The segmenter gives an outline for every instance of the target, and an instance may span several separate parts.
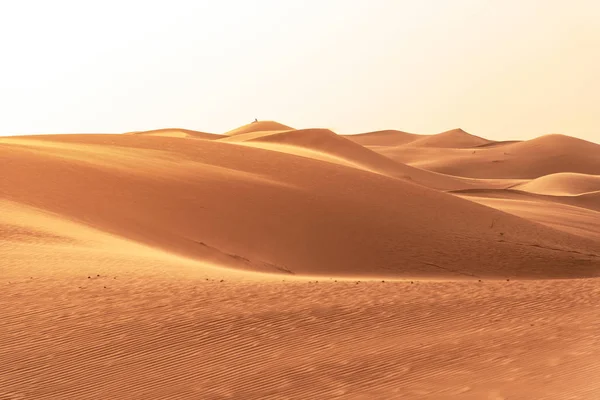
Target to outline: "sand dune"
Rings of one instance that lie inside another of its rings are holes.
[[[483,144],[476,147],[478,148],[482,148],[499,147],[511,144],[519,143],[523,142],[520,140],[509,140],[505,141],[492,141],[486,144]]]
[[[558,230],[588,238],[600,240],[600,192],[579,196],[551,196],[534,194],[526,192],[509,190],[468,190],[459,192],[455,194],[487,206],[491,207],[540,223]]]
[[[383,131],[378,131],[349,135],[344,135],[344,137],[354,142],[364,146],[395,146],[407,144],[427,135],[414,134],[396,130],[381,130]]]
[[[300,130],[294,130],[271,132],[254,132],[231,137],[229,141],[248,143],[268,143],[276,146],[262,146],[269,149],[275,149],[283,152],[309,156],[315,154],[297,150],[298,147],[329,156],[328,160],[339,161],[346,165],[351,165],[393,176],[406,177],[414,168],[399,164],[343,137],[327,129],[304,129]],[[423,173],[430,175],[429,171]]]
[[[450,148],[446,149],[438,148],[419,148],[411,144],[407,146],[385,147],[378,147],[372,149],[391,159],[424,169],[451,175],[475,178],[518,179],[532,179],[551,174],[565,172],[600,175],[600,145],[572,137],[561,135],[547,135],[534,139],[521,142],[507,142],[493,146],[481,146],[477,148],[467,149]]]
[[[410,142],[410,146],[421,147],[450,148],[469,148],[491,144],[491,141],[468,133],[459,128],[433,135],[426,136]]]
[[[434,189],[447,191],[474,188],[506,188],[522,182],[517,180],[473,179],[450,176],[413,167],[394,161],[352,141],[350,136],[341,136],[327,129],[299,129],[301,130],[252,132],[224,138],[223,141],[248,144],[265,149],[326,161],[378,173],[389,176],[408,180]]]
[[[125,134],[134,135],[160,136],[171,137],[187,138],[204,139],[213,140],[222,137],[222,135],[203,132],[185,129],[177,128],[167,128],[163,129],[159,129],[146,131],[129,132]]]
[[[293,128],[275,121],[259,121],[250,123],[229,131],[224,134],[230,136],[236,135],[254,132],[284,131],[293,129]]]
[[[0,399],[197,398],[276,399],[348,398],[419,399],[600,398],[598,318],[599,279],[556,279],[600,276],[600,192],[594,172],[573,173],[568,168],[594,169],[599,145],[561,136],[549,136],[526,142],[484,143],[461,131],[425,137],[394,131],[373,132],[353,138],[324,129],[294,129],[272,121],[260,121],[219,136],[176,128],[119,135],[48,135],[0,138],[0,310]],[[416,166],[448,171],[473,178],[446,175]],[[563,173],[543,173],[558,168]]]
[[[176,138],[132,135],[64,135],[29,138],[3,138],[0,147],[7,172],[0,180],[0,189],[5,199],[54,213],[102,231],[174,254],[237,268],[241,265],[250,270],[303,274],[350,276],[510,277],[565,277],[598,275],[600,263],[600,243],[571,235],[406,181],[338,164],[219,141],[189,141]],[[481,263],[482,253],[488,262]]]
[[[554,155],[556,150],[555,147],[560,146],[563,152],[581,152],[586,153],[589,151],[596,151],[600,148],[599,144],[573,137],[561,134],[548,134],[529,140],[511,144],[514,149],[543,151],[548,155]]]
[[[529,203],[533,205],[537,205],[541,208],[552,206],[549,203],[557,203],[584,208],[591,210],[600,211],[600,191],[596,191],[578,195],[556,195],[540,194],[514,189],[499,188],[481,189],[476,188],[472,189],[466,189],[451,191],[448,192],[461,196],[471,196],[481,198],[485,198],[511,200],[521,201]],[[556,218],[561,219],[560,214]],[[568,221],[565,221],[565,225],[568,225]]]
[[[593,175],[570,173],[557,173],[548,175],[535,179],[523,184],[520,184],[514,187],[516,189],[533,193],[560,196],[573,196],[600,191],[600,175]]]

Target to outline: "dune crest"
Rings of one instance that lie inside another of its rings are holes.
[[[350,136],[343,136],[327,129],[299,129],[299,130],[264,132],[251,132],[221,139],[223,141],[247,144],[266,149],[317,159],[354,167],[396,178],[406,179],[412,182],[431,188],[439,190],[455,190],[471,188],[507,188],[519,182],[514,180],[479,180],[450,176],[417,168],[401,163],[396,162],[378,153],[351,140]]]
[[[146,131],[142,131],[128,132],[124,134],[129,135],[134,135],[157,136],[173,137],[186,138],[203,139],[212,140],[217,139],[223,136],[223,135],[216,134],[197,131],[187,129],[177,128],[166,128],[160,129]]]
[[[295,129],[291,127],[274,121],[257,121],[239,127],[229,131],[224,134],[230,136],[254,132],[283,131]]]

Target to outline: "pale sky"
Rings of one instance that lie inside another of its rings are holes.
[[[489,139],[526,139],[549,133],[562,133],[600,142],[600,0],[252,0],[140,1],[20,1],[0,1],[0,135],[39,133],[110,133],[174,127],[221,133],[256,119],[272,119],[297,128],[324,127],[343,134],[395,128],[416,133],[435,133],[458,127]]]

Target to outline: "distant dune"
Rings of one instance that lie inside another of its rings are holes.
[[[522,277],[568,277],[597,275],[600,267],[600,243],[559,231],[400,179],[331,162],[222,141],[187,141],[176,138],[136,135],[50,135],[31,138],[2,138],[0,150],[8,172],[0,180],[0,189],[7,200],[34,207],[113,235],[164,251],[224,266],[260,271],[337,276]],[[339,140],[352,146],[357,145],[327,132],[312,130],[305,135],[275,136],[271,140],[315,145],[323,138]]]
[[[393,176],[404,177],[415,168],[399,164],[375,152],[353,142],[327,129],[303,129],[295,130],[243,134],[232,137],[229,141],[249,143],[275,145],[261,147],[299,155],[333,161],[338,161],[342,164],[349,165]],[[300,149],[308,149],[314,152],[305,152]],[[319,157],[319,154],[326,157]]]
[[[386,130],[353,135],[345,135],[349,139],[364,146],[402,146],[422,148],[457,148],[455,149],[470,148],[489,145],[493,145],[495,142],[470,134],[459,128],[432,135],[422,135],[393,130]]]
[[[332,162],[346,166],[350,166],[390,176],[409,180],[434,189],[443,190],[455,190],[471,188],[502,188],[509,187],[520,182],[516,180],[477,180],[445,175],[417,168],[401,163],[396,162],[352,141],[350,136],[340,136],[327,129],[303,129],[299,130],[251,132],[224,138],[222,141],[250,144],[266,149]]]
[[[416,147],[454,148],[469,148],[486,145],[492,143],[491,141],[468,133],[461,129],[454,129],[434,135],[432,135],[423,137],[411,142],[410,145]]]
[[[229,131],[224,134],[230,136],[248,133],[254,132],[265,131],[282,131],[294,129],[286,125],[273,121],[256,121],[258,122],[253,122]]]
[[[416,141],[406,146],[384,147],[373,147],[372,149],[389,158],[420,168],[455,176],[488,179],[532,179],[551,174],[566,172],[600,175],[600,145],[572,137],[561,135],[547,135],[535,139],[519,142],[505,142],[504,144],[488,145],[468,149],[452,148],[420,148],[414,145]]]
[[[222,135],[203,132],[185,129],[177,128],[167,128],[163,129],[160,129],[145,131],[128,132],[127,134],[135,135],[158,136],[172,137],[189,138],[203,139],[212,140],[222,137]]]
[[[600,175],[592,175],[572,173],[557,173],[548,175],[538,178],[526,183],[515,186],[515,188],[521,190],[533,193],[560,196],[573,196],[600,191]]]
[[[420,138],[426,137],[426,135],[421,135],[395,130],[385,130],[381,131],[377,131],[350,135],[344,135],[347,139],[364,146],[395,146],[402,145],[413,142]]]

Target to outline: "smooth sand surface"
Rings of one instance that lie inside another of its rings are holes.
[[[171,137],[190,138],[211,140],[218,139],[224,136],[224,135],[203,132],[185,129],[177,128],[163,128],[165,129],[160,129],[145,131],[140,131],[125,133],[127,134],[136,135],[159,136]]]
[[[344,137],[326,129],[294,129],[273,121],[259,121],[218,136],[184,129],[165,129],[117,135],[48,135],[0,138],[0,318],[0,399],[283,399],[333,398],[364,399],[600,399],[600,327],[597,316],[600,299],[600,191],[595,165],[600,159],[600,145],[555,134],[528,141],[497,143],[455,129],[438,135],[418,135],[389,130]],[[506,154],[512,162],[488,162]]]
[[[455,192],[460,196],[485,205],[550,226],[556,229],[590,238],[600,238],[600,196],[590,199],[569,196],[569,197],[534,195],[524,192],[500,190],[474,190]]]
[[[348,139],[364,146],[397,146],[409,143],[426,136],[427,135],[422,135],[411,133],[395,130],[384,130],[382,131],[378,131],[349,135],[343,135]]]
[[[257,121],[239,127],[229,131],[224,134],[232,137],[234,135],[245,134],[253,132],[285,131],[293,129],[292,127],[285,125],[275,121]]]
[[[560,196],[576,196],[600,191],[600,175],[579,174],[571,173],[558,173],[544,176],[533,180],[523,184],[516,185],[515,188],[532,193]]]
[[[411,142],[410,145],[416,147],[452,148],[469,148],[486,145],[493,143],[492,141],[470,134],[459,128],[444,132],[434,135],[423,137]]]
[[[508,188],[524,181],[516,179],[476,179],[451,176],[413,167],[390,159],[370,149],[359,144],[350,136],[341,136],[327,129],[302,129],[298,130],[251,132],[223,138],[222,141],[235,142],[262,148],[331,162],[382,174],[387,176],[409,180],[434,189],[445,191],[471,189],[485,189]]]
[[[600,145],[583,140],[563,135],[554,134],[540,137],[531,140],[519,142],[507,142],[469,148],[451,147],[417,147],[414,142],[398,146],[373,146],[373,150],[394,160],[424,169],[451,175],[466,177],[488,179],[493,178],[532,179],[552,174],[569,172],[596,175],[600,175]]]

